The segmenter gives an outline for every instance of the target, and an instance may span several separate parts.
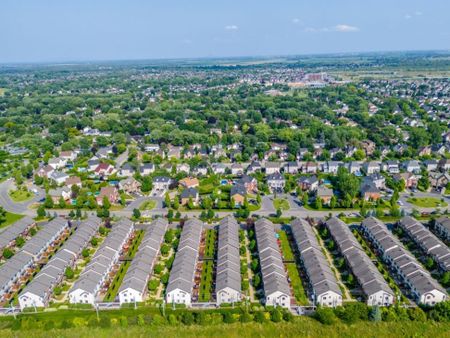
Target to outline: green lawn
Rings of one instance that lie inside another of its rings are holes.
[[[33,193],[27,190],[12,190],[8,192],[10,198],[15,202],[23,202],[28,200],[32,198],[33,197]]]
[[[346,324],[339,322],[332,325],[324,325],[313,319],[305,316],[297,317],[291,322],[283,322],[277,323],[267,322],[262,324],[253,322],[228,324],[220,323],[215,323],[211,320],[204,325],[193,325],[169,324],[159,313],[157,317],[162,323],[155,323],[144,325],[137,325],[137,315],[146,316],[141,312],[131,309],[105,311],[100,313],[100,318],[106,317],[110,319],[110,324],[103,327],[99,327],[101,323],[97,323],[95,319],[95,312],[83,310],[73,311],[69,314],[66,310],[66,326],[68,321],[72,325],[72,320],[76,317],[78,326],[65,329],[60,328],[63,319],[58,315],[60,311],[56,312],[37,314],[29,318],[36,318],[40,320],[38,324],[31,319],[24,322],[19,330],[4,329],[0,331],[0,336],[5,338],[14,337],[36,338],[41,337],[64,337],[68,338],[91,337],[101,338],[120,337],[163,337],[168,338],[175,337],[179,338],[190,337],[232,337],[236,338],[251,337],[346,337],[351,338],[358,337],[432,337],[436,338],[447,337],[450,329],[450,323],[400,321],[396,322],[374,322],[360,321],[353,324]],[[44,329],[45,324],[51,321],[55,328]],[[122,318],[129,318],[126,326],[120,324]],[[87,326],[88,320],[92,322],[91,326]],[[6,319],[12,321],[13,317]]]
[[[111,283],[107,292],[104,298],[104,301],[114,301],[118,292],[123,279],[125,276],[130,264],[131,264],[131,260],[135,255],[138,250],[141,241],[142,241],[144,233],[143,231],[139,231],[132,244],[128,252],[128,256],[130,260],[125,261],[120,267],[118,272]]]
[[[437,198],[431,197],[412,197],[407,199],[407,202],[412,204],[418,207],[428,208],[445,207],[449,205],[445,202],[444,202]]]
[[[146,210],[150,210],[154,209],[156,205],[156,201],[154,200],[146,200],[148,201],[144,201],[139,207],[139,210],[143,211]]]
[[[6,214],[3,222],[0,222],[0,228],[3,228],[8,226],[23,218],[23,215],[6,212]]]
[[[204,260],[202,270],[201,279],[199,287],[199,302],[207,302],[211,300],[212,293],[213,273],[214,262],[213,262],[212,258],[214,258],[215,250],[215,245],[217,233],[216,230],[208,229],[206,232],[206,239],[204,255],[204,259],[208,259],[209,260]]]
[[[277,198],[273,200],[273,204],[275,209],[288,210],[290,209],[289,201],[286,199],[281,198]]]
[[[292,288],[296,301],[301,305],[307,305],[309,304],[299,273],[296,262],[292,263],[286,263],[289,278],[290,278]],[[285,231],[278,231],[279,238],[281,243],[281,249],[284,259],[290,261],[295,260],[295,258],[286,233]]]

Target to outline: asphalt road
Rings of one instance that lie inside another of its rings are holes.
[[[28,208],[30,205],[44,198],[45,198],[45,192],[40,188],[33,185],[29,185],[29,189],[36,189],[38,193],[34,195],[32,199],[24,202],[15,202],[11,200],[8,194],[8,190],[14,190],[16,187],[14,181],[10,179],[0,183],[0,205],[2,205],[6,211],[13,213],[20,214],[28,213],[30,211]],[[35,215],[35,211],[33,211],[33,215]]]

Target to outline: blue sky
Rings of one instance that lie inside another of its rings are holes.
[[[199,57],[213,57],[357,52],[372,51],[450,49],[450,0],[444,0],[264,0],[182,0],[38,0],[2,0],[0,10],[0,62],[42,62]]]

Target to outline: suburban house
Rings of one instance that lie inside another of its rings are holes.
[[[95,169],[94,171],[97,176],[102,177],[107,177],[115,173],[115,168],[111,165],[107,163],[100,163]]]
[[[366,175],[370,175],[375,173],[380,172],[381,168],[380,169],[380,164],[377,162],[372,161],[368,162],[365,162],[362,167],[362,168]]]
[[[149,175],[155,171],[155,167],[154,164],[150,163],[144,163],[139,167],[140,175],[143,176],[147,176]]]
[[[192,188],[187,188],[182,191],[180,195],[180,201],[181,205],[186,205],[188,204],[191,199],[193,203],[193,205],[198,205],[199,199],[199,194],[197,190],[197,189],[190,187]]]
[[[124,177],[130,177],[134,175],[135,174],[135,170],[131,164],[127,162],[121,168],[119,174],[119,176]]]
[[[431,186],[435,189],[443,188],[447,186],[448,183],[450,183],[450,175],[446,172],[443,173],[439,172],[432,172],[430,173],[429,174],[429,178]]]
[[[153,188],[157,190],[168,190],[173,181],[172,180],[170,177],[164,176],[157,176],[153,178]]]
[[[63,172],[57,171],[53,171],[48,178],[53,181],[58,185],[65,183],[65,182],[69,177],[69,175]]]
[[[403,164],[405,171],[412,173],[416,173],[416,174],[420,173],[421,169],[420,164],[417,160],[408,160],[410,161],[405,161]]]
[[[361,185],[360,191],[361,197],[365,200],[377,200],[381,198],[381,191],[375,185],[375,184],[368,182],[363,182]]]
[[[305,173],[313,174],[317,173],[318,169],[318,165],[316,163],[308,161],[303,166],[302,171]]]
[[[285,185],[285,180],[283,176],[279,173],[277,172],[267,176],[267,183],[271,192],[283,192]]]
[[[332,189],[325,186],[319,186],[316,191],[316,198],[317,198],[321,199],[323,204],[328,205],[330,202],[332,197],[334,196],[333,191]]]
[[[177,164],[176,168],[176,172],[178,173],[183,172],[187,174],[190,172],[190,167],[189,165],[185,163],[180,163],[182,164]]]
[[[285,167],[285,172],[289,174],[297,174],[300,170],[301,168],[298,162],[296,161],[289,161]]]
[[[119,193],[116,187],[110,186],[105,186],[107,187],[102,187],[99,194],[96,198],[97,204],[101,206],[103,205],[103,200],[105,196],[108,199],[111,204],[117,203],[119,199]]]
[[[71,197],[71,189],[65,186],[63,187],[54,189],[50,189],[48,192],[48,194],[51,198],[53,202],[53,203],[58,204],[61,198],[61,197],[66,201],[70,199]]]
[[[249,193],[256,193],[258,190],[257,184],[257,180],[253,177],[244,174],[239,180],[237,180],[236,184],[239,184],[244,186],[248,194]]]
[[[314,176],[303,176],[298,179],[297,182],[298,185],[302,191],[310,191],[308,192],[314,191],[318,188],[319,184],[319,180],[318,180],[317,176],[313,175]]]
[[[212,170],[214,174],[225,174],[227,167],[222,163],[213,163],[211,166]]]
[[[247,194],[246,188],[242,185],[240,184],[236,184],[232,186],[230,192],[230,200],[232,199],[234,202],[234,206],[242,206],[244,203],[246,194]]]
[[[341,164],[341,162],[333,161],[328,161],[323,164],[323,172],[328,173],[336,174]]]
[[[119,184],[119,189],[120,189],[127,193],[136,193],[140,192],[141,185],[142,184],[133,177],[127,177],[127,178],[120,181]]]
[[[276,173],[280,173],[281,171],[281,164],[277,162],[266,162],[265,165],[265,172],[268,176],[269,175]]]
[[[399,162],[394,160],[390,160],[383,163],[383,170],[391,174],[395,174],[400,173],[400,171]]]
[[[77,152],[73,151],[62,151],[60,154],[60,158],[61,158],[66,161],[75,161],[77,157]]]
[[[67,162],[67,161],[61,158],[53,158],[48,161],[48,165],[49,165],[55,169],[61,169],[65,167]]]
[[[49,178],[52,173],[53,173],[55,169],[51,166],[49,165],[47,165],[42,167],[37,170],[36,174],[41,177]]]
[[[189,177],[182,179],[178,182],[180,186],[184,187],[185,188],[194,188],[199,186],[199,180],[196,178]]]
[[[412,188],[416,188],[418,183],[418,178],[414,173],[410,172],[404,172],[406,173],[402,173],[393,175],[393,179],[396,181],[398,181],[403,180],[405,183],[405,187],[409,189]]]
[[[75,185],[78,186],[80,189],[82,186],[82,182],[80,178],[81,177],[75,176],[71,176],[73,177],[68,177],[65,182],[65,186],[69,187],[67,188],[73,188],[71,187]]]
[[[243,166],[239,163],[233,163],[231,166],[231,174],[235,176],[239,176],[243,175],[244,171],[244,170]]]

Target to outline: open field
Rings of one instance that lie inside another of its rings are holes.
[[[418,207],[428,208],[445,207],[449,204],[446,203],[437,198],[431,197],[413,197],[407,199],[407,202],[412,204]]]
[[[6,212],[4,221],[2,222],[0,222],[0,228],[6,227],[21,219],[24,216],[22,215],[16,214],[8,212]]]
[[[99,338],[106,337],[178,337],[272,337],[413,337],[447,337],[450,329],[450,324],[441,324],[429,322],[383,322],[379,323],[367,322],[360,322],[350,325],[342,324],[324,325],[311,318],[301,317],[289,323],[260,323],[210,324],[205,326],[195,325],[186,326],[182,325],[153,325],[121,327],[117,324],[107,328],[91,327],[74,327],[66,329],[52,329],[48,330],[40,329],[14,331],[8,330],[0,331],[1,337],[25,337],[29,338],[40,337],[95,337]]]

